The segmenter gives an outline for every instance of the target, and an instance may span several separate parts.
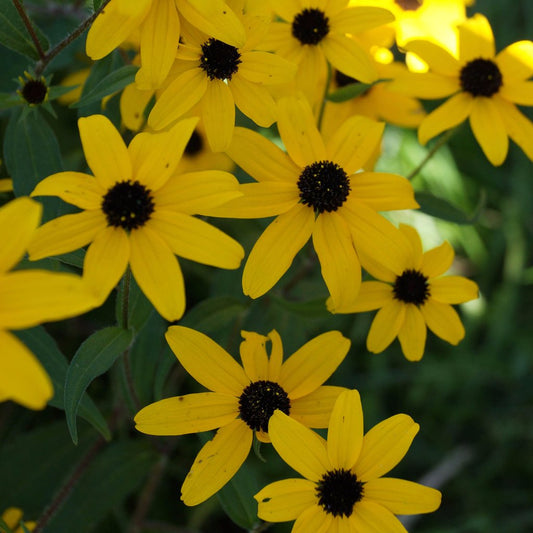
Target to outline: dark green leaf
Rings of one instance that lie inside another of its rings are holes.
[[[58,98],[63,95],[68,93],[79,86],[79,85],[64,86],[56,85],[57,86],[53,86],[49,87],[48,100],[53,100]]]
[[[103,2],[103,0],[93,0],[93,7],[94,11],[97,11],[99,9]]]
[[[126,65],[110,73],[102,79],[90,90],[84,93],[80,100],[70,105],[70,107],[75,108],[83,107],[96,102],[100,102],[104,97],[119,91],[134,81],[138,67],[131,65]]]
[[[419,203],[421,211],[431,216],[458,224],[467,225],[474,224],[477,220],[485,203],[485,193],[481,194],[478,205],[472,214],[466,213],[450,203],[446,200],[435,196],[430,193],[423,191],[415,192],[415,200]]]
[[[42,533],[87,533],[97,531],[96,527],[115,507],[120,505],[124,499],[138,488],[157,459],[156,455],[147,446],[145,442],[126,441],[111,444],[94,459],[79,481],[74,487],[66,500],[44,529]]]
[[[311,318],[322,318],[330,315],[326,306],[325,299],[323,298],[307,301],[291,301],[272,294],[271,297],[275,303],[284,309],[292,313]]]
[[[130,278],[128,298],[128,306],[127,327],[135,332],[139,332],[150,317],[155,308],[146,297],[138,285],[131,273],[126,274]],[[116,318],[118,323],[125,327],[123,323],[124,319],[123,314],[124,288],[124,277],[119,286],[118,295],[116,299]]]
[[[0,43],[10,49],[36,60],[40,59],[39,54],[31,37],[19,14],[13,4],[12,0],[0,0]],[[42,32],[33,23],[33,26],[42,49],[46,51],[49,45],[48,41]]]
[[[71,361],[66,375],[64,401],[67,423],[73,442],[78,443],[76,417],[80,402],[89,384],[98,376],[106,372],[114,362],[128,347],[133,337],[132,332],[116,327],[108,327],[96,332],[83,342]]]
[[[7,109],[18,105],[22,105],[21,99],[19,95],[11,93],[0,93],[0,110]]]
[[[33,328],[16,332],[17,337],[25,343],[28,347],[38,358],[51,378],[54,388],[54,395],[49,404],[60,409],[64,409],[64,387],[68,366],[68,360],[59,349],[55,341],[46,331],[41,325]],[[112,437],[106,422],[99,410],[88,395],[84,395],[79,406],[78,413],[81,417],[88,421],[107,441]]]
[[[378,80],[370,84],[366,84],[361,82],[356,82],[342,87],[327,95],[327,100],[337,103],[344,102],[359,96],[366,92],[370,88],[377,83],[384,81],[385,80]]]
[[[250,531],[258,521],[257,516],[257,504],[252,496],[259,490],[256,479],[245,463],[233,477],[217,494],[218,499],[224,511],[233,522],[244,529]]]

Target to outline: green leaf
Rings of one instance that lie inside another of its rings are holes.
[[[68,93],[79,86],[79,84],[77,85],[64,86],[58,85],[49,87],[48,98],[49,101],[56,99],[63,95]]]
[[[368,90],[374,85],[385,80],[380,79],[370,84],[366,84],[361,82],[356,82],[342,87],[327,95],[326,99],[333,102],[338,103],[344,102],[359,96],[366,92]]]
[[[321,318],[331,316],[326,306],[325,299],[323,298],[306,301],[291,301],[272,294],[270,296],[275,303],[284,309],[294,314],[295,314],[311,318]]]
[[[119,91],[134,81],[138,67],[131,65],[126,65],[110,73],[102,79],[90,90],[84,93],[80,100],[70,105],[70,107],[75,108],[83,107],[96,102],[100,102],[104,97]]]
[[[46,331],[41,325],[33,328],[16,332],[16,336],[35,354],[51,378],[54,388],[54,395],[48,405],[64,410],[64,387],[68,366],[68,361],[64,354],[60,351],[55,341]],[[79,406],[78,411],[79,415],[92,425],[106,440],[110,440],[111,436],[110,431],[104,418],[92,400],[88,395],[84,395]]]
[[[19,95],[11,93],[0,93],[0,110],[7,109],[18,105],[22,105],[21,99]]]
[[[30,58],[36,60],[40,59],[39,54],[31,37],[18,12],[14,6],[12,0],[0,0],[0,43],[6,47]],[[32,23],[34,29],[42,49],[46,51],[49,46],[48,40],[40,30]]]
[[[246,301],[232,297],[223,296],[219,297],[209,298],[200,302],[192,310],[188,312],[180,323],[181,325],[197,329],[207,334],[222,329],[235,320],[241,313],[245,312],[248,307]]]
[[[257,484],[257,479],[245,463],[227,484],[217,493],[217,497],[224,511],[233,522],[244,529],[250,531],[258,521],[257,514],[257,504],[253,497],[254,494],[258,492],[259,488]]]
[[[116,300],[116,321],[123,326],[123,313],[122,304],[124,296],[124,284],[125,276],[130,276],[128,303],[128,328],[138,333],[144,326],[154,310],[154,307],[141,290],[131,272],[127,272],[123,278],[119,286],[119,290]]]
[[[133,337],[132,332],[118,327],[109,327],[98,331],[85,340],[75,354],[68,368],[65,382],[64,401],[67,423],[74,444],[78,442],[76,419],[79,405],[88,386],[94,379],[107,371],[112,365],[118,356],[122,354],[129,346]]]
[[[421,211],[431,216],[462,225],[469,225],[473,224],[477,221],[485,203],[485,193],[482,192],[477,206],[472,214],[467,213],[453,205],[446,200],[435,196],[430,193],[423,191],[415,192],[415,200],[419,203]]]
[[[128,496],[136,491],[146,477],[150,469],[157,459],[157,455],[148,448],[148,443],[144,441],[123,441],[108,445],[90,464],[90,468],[86,469],[58,511],[43,530],[43,533],[85,533],[94,532],[98,530],[97,526],[112,510],[121,504]]]

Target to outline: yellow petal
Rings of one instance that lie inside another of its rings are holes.
[[[283,363],[279,382],[292,400],[302,397],[316,390],[330,377],[344,359],[350,347],[350,341],[337,331],[330,331],[316,337],[305,344]]]
[[[506,47],[496,56],[495,60],[502,74],[506,84],[519,80],[524,80],[533,76],[533,42],[529,40],[523,40],[514,43]]]
[[[99,232],[88,249],[85,257],[83,277],[99,303],[103,303],[116,286],[126,270],[130,257],[130,245],[127,233],[123,229],[110,226]]]
[[[455,309],[448,304],[439,302],[430,298],[420,309],[428,327],[439,337],[456,346],[465,336],[465,331],[460,319]]]
[[[271,350],[269,359],[268,364],[268,379],[272,381],[278,382],[282,366],[283,356],[283,347],[280,335],[276,330],[272,330],[268,335],[271,342]]]
[[[294,78],[296,71],[296,67],[294,63],[288,61],[277,55],[271,53],[260,51],[250,51],[241,54],[242,65],[240,63],[238,72],[239,76],[254,84],[269,85],[288,83]]]
[[[250,118],[258,125],[262,127],[268,128],[276,121],[277,111],[277,107],[274,100],[269,91],[265,87],[249,81],[239,76],[234,76],[229,84],[234,100],[235,104],[243,114]]]
[[[529,159],[533,160],[533,124],[529,118],[519,111],[515,104],[505,101],[503,98],[499,100],[499,106],[502,110],[501,118],[509,135],[514,142],[519,145]]]
[[[399,414],[386,419],[375,426],[365,434],[360,455],[353,469],[360,481],[367,481],[380,477],[388,472],[398,464],[406,454],[413,440],[419,429],[419,425],[414,422],[410,416],[403,414]]]
[[[108,118],[102,115],[92,115],[88,117],[83,117],[78,120],[80,135],[86,160],[101,187],[106,191],[118,182],[132,179],[132,169],[129,154],[122,138]]]
[[[172,350],[182,365],[191,376],[208,389],[213,391],[238,397],[250,382],[241,366],[223,349],[216,343],[204,334],[182,326],[170,326],[165,336]]]
[[[320,44],[321,47],[328,61],[334,68],[347,75],[363,83],[371,83],[378,78],[377,72],[370,56],[357,42],[347,36],[335,33],[330,33]]]
[[[312,530],[315,533],[328,533],[336,530],[330,529],[334,527],[339,519],[330,514],[325,512],[322,506],[316,504],[302,512],[297,519],[290,533],[307,533]]]
[[[208,142],[212,151],[219,152],[227,150],[231,142],[235,123],[235,105],[233,96],[227,84],[220,80],[216,79],[209,82],[201,105],[202,111],[202,117]]]
[[[405,314],[405,305],[396,299],[392,299],[381,308],[376,315],[372,323],[367,339],[367,349],[373,353],[379,353],[387,348],[398,334],[403,323]]]
[[[519,105],[532,106],[533,104],[533,81],[521,81],[511,84],[504,84],[499,91],[499,95],[512,102]]]
[[[302,10],[302,6],[300,0],[270,0],[270,4],[273,10],[284,20],[292,23],[293,17],[297,14]]]
[[[13,191],[13,180],[9,178],[1,178],[0,181],[0,192],[8,192]]]
[[[341,308],[356,300],[361,284],[361,269],[358,257],[354,247],[349,229],[343,219],[334,213],[323,213],[317,218],[313,232],[313,244],[320,262],[322,276],[327,286],[331,296],[330,311],[335,313],[337,308]]]
[[[197,117],[183,119],[177,123],[168,131],[160,133],[154,133],[144,132],[136,135],[133,139],[128,148],[134,170],[133,172],[134,178],[151,190],[156,190],[163,186],[175,170],[180,161],[181,157],[198,121]]]
[[[374,281],[370,281],[361,283],[361,287],[357,297],[353,302],[349,302],[344,306],[342,306],[335,311],[338,313],[352,313],[370,311],[380,308],[387,304],[393,297],[393,293],[392,286],[386,283]],[[329,302],[327,308],[331,311]]]
[[[204,171],[190,172],[173,176],[163,187],[154,193],[154,200],[159,209],[178,211],[185,214],[210,214],[213,210],[232,199],[240,198],[244,195],[240,190],[238,182],[234,176],[228,172],[217,170],[206,170]]]
[[[236,420],[219,429],[213,439],[206,443],[197,456],[181,488],[181,499],[186,505],[191,506],[201,503],[217,492],[233,477],[247,457],[252,444],[253,433],[242,420]]]
[[[32,196],[56,196],[69,203],[83,209],[93,210],[100,209],[104,194],[108,191],[101,187],[97,180],[92,176],[87,174],[67,171],[51,175],[41,181],[31,193]]]
[[[430,292],[431,298],[443,303],[452,304],[457,304],[469,301],[478,298],[479,289],[476,283],[468,279],[461,276],[448,276],[442,278],[431,280],[430,285]]]
[[[181,435],[212,430],[226,425],[233,421],[238,415],[238,399],[234,396],[212,392],[191,394],[164,399],[146,406],[137,413],[134,419],[137,430],[143,433],[153,435]]]
[[[242,279],[244,294],[248,295],[253,298],[257,298],[265,293],[273,287],[290,266],[296,254],[304,245],[308,241],[314,227],[314,212],[306,206],[298,205],[289,211],[280,215],[267,227],[254,246],[245,265]]]
[[[340,165],[347,174],[351,175],[362,168],[370,159],[378,146],[379,146],[385,125],[363,116],[353,116],[344,122],[327,143],[327,151],[328,157],[334,162]],[[351,176],[351,185],[353,188],[353,180],[355,176]]]
[[[330,461],[334,468],[350,470],[356,462],[361,450],[363,442],[363,415],[360,397],[357,390],[347,390],[340,395],[336,401],[332,412],[328,429],[327,448]]]
[[[364,497],[370,499],[385,507],[394,514],[415,514],[426,513],[434,511],[440,506],[441,500],[441,494],[438,490],[416,483],[400,479],[390,478],[383,478],[379,479],[373,479],[366,482],[364,488]]]
[[[488,21],[481,13],[477,13],[458,26],[459,34],[459,53],[460,61],[463,63],[480,58],[493,59],[495,55],[495,47],[493,33]]]
[[[175,58],[180,36],[180,23],[175,3],[167,0],[152,0],[152,7],[141,27],[140,43],[141,69],[137,72],[135,80],[137,87],[141,90],[154,90],[160,87],[167,76]]]
[[[470,124],[475,137],[490,162],[495,166],[501,165],[507,156],[509,141],[507,133],[497,101],[486,97],[478,97],[474,98],[473,107],[470,116]]]
[[[201,100],[207,89],[208,82],[204,71],[199,68],[192,68],[180,74],[170,85],[168,85],[157,100],[148,118],[148,125],[155,130],[159,130],[165,128],[179,118]]]
[[[34,409],[43,409],[54,394],[51,381],[44,369],[36,358],[21,341],[9,332],[0,330],[0,375],[2,379],[0,383],[0,397],[13,400],[27,408]]]
[[[351,193],[359,200],[376,211],[382,211],[417,208],[418,205],[414,198],[414,194],[412,186],[407,179],[395,174],[376,172],[359,172],[350,177]]]
[[[149,227],[163,239],[173,253],[181,257],[220,268],[235,269],[239,267],[244,255],[244,251],[241,245],[236,241],[217,228],[200,219],[182,213],[159,209],[150,222]]]
[[[406,224],[401,223],[399,226],[400,231],[405,235],[411,246],[413,251],[412,266],[409,267],[416,270],[420,270],[422,264],[423,258],[423,251],[422,242],[419,234],[417,230],[413,227]]]
[[[19,524],[23,516],[22,510],[13,507],[9,507],[1,515],[2,519],[6,522],[7,526],[13,529]]]
[[[110,2],[106,7],[105,10],[100,13],[91,26],[87,36],[86,49],[87,55],[94,60],[101,59],[125,41],[132,33],[135,29],[139,27],[149,10],[152,4],[152,0],[137,0],[134,2],[129,2],[131,8],[126,12],[120,9],[119,2],[115,1]]]
[[[305,479],[287,479],[269,484],[260,491],[254,497],[258,503],[258,517],[268,522],[281,522],[294,520],[304,511],[308,508],[316,504],[317,498],[315,494],[316,488],[315,483]]]
[[[464,121],[470,114],[473,107],[474,98],[469,93],[460,93],[453,96],[426,117],[421,123],[418,132],[418,139],[422,144],[426,144],[430,139],[443,132],[456,126]]]
[[[130,234],[130,264],[132,272],[140,288],[156,309],[168,321],[178,320],[183,315],[185,308],[185,292],[183,278],[179,264],[174,254],[164,240],[145,225],[141,230],[133,230]]]
[[[120,112],[122,120],[127,128],[133,131],[138,131],[145,122],[145,117],[144,112],[149,102],[154,95],[154,91],[148,90],[142,91],[133,83],[124,88],[120,98]]]
[[[422,358],[424,351],[427,333],[426,325],[423,317],[417,306],[408,303],[405,307],[405,314],[403,323],[399,331],[398,336],[404,356],[411,361],[418,361]]]
[[[9,202],[0,208],[0,237],[2,244],[2,252],[0,255],[0,272],[5,272],[17,264],[22,258],[35,233],[37,227],[40,221],[42,213],[42,206],[37,202],[26,197],[20,197]]]
[[[332,31],[343,33],[356,34],[394,21],[394,16],[389,10],[377,7],[365,6],[357,6],[355,7],[347,7],[341,10],[331,18],[331,27]]]
[[[343,387],[329,386],[322,386],[309,394],[297,399],[291,400],[290,416],[307,427],[314,428],[324,428],[328,427],[331,414],[334,405],[337,398],[343,391],[348,390]]]
[[[269,379],[268,372],[268,358],[265,345],[268,337],[252,332],[241,331],[244,340],[240,345],[240,356],[246,374],[252,382]]]
[[[228,155],[242,168],[255,179],[258,181],[288,181],[295,184],[300,174],[301,170],[280,148],[260,134],[246,128],[237,127],[235,129],[232,141],[227,151]]]
[[[445,76],[437,73],[430,72],[420,73],[406,72],[397,76],[388,86],[391,90],[400,92],[414,97],[426,99],[438,99],[447,97],[455,93],[461,89],[458,77]]]
[[[316,433],[276,409],[269,422],[269,433],[273,446],[284,461],[292,468],[311,481],[318,481],[331,467],[326,448],[326,441]]]
[[[34,232],[32,241],[28,247],[31,261],[54,255],[58,255],[78,249],[84,246],[93,240],[98,233],[106,228],[107,224],[105,217],[101,210],[91,210],[75,214],[62,216],[47,223],[40,227]]]
[[[316,126],[314,117],[308,102],[303,98],[289,97],[291,98],[282,98],[279,102],[278,127],[281,138],[289,154],[296,164],[303,167],[326,158],[326,151],[324,143]]]
[[[427,63],[433,72],[446,76],[453,77],[459,75],[460,67],[458,60],[444,48],[433,42],[425,40],[414,40],[409,42],[405,45],[405,49],[414,53]]]
[[[442,275],[451,267],[454,257],[454,250],[446,240],[443,244],[424,253],[423,255],[421,267],[421,272],[430,279]]]
[[[384,507],[372,501],[365,499],[363,501],[357,502],[355,511],[350,518],[352,531],[371,532],[407,533],[407,531],[396,517]]]

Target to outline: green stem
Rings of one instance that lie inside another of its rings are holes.
[[[332,70],[331,66],[328,61],[327,66],[327,76],[323,95],[321,103],[318,117],[317,121],[317,125],[319,132],[321,129],[324,112],[327,100],[327,96],[329,91],[330,81],[331,83]]]
[[[409,180],[413,179],[423,168],[432,158],[434,155],[452,136],[455,133],[456,129],[450,129],[439,138],[438,140],[428,152],[425,157],[421,162],[407,177],[408,181]]]
[[[19,0],[12,0],[14,5],[18,12],[35,46],[39,55],[41,62],[46,57],[45,53],[38,38],[32,23],[27,14],[23,6]]]
[[[104,0],[101,6],[89,17],[84,21],[70,34],[61,41],[38,61],[35,68],[35,75],[38,76],[42,73],[50,61],[65,48],[82,34],[92,23],[96,18],[104,9],[111,0]]]

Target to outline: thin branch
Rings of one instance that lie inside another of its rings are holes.
[[[47,57],[45,53],[38,38],[32,23],[28,16],[22,3],[18,0],[12,0],[14,5],[18,12],[31,37],[32,41],[33,41],[39,55],[41,62]]]
[[[451,137],[455,133],[456,129],[450,129],[444,134],[443,134],[429,151],[421,162],[407,177],[408,181],[409,180],[413,179],[423,168],[434,155]]]

